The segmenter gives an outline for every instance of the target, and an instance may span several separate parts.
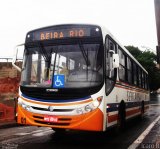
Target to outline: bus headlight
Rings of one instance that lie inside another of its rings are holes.
[[[32,108],[28,105],[27,105],[23,102],[18,102],[19,105],[24,109],[28,111],[32,110],[30,109]]]
[[[83,110],[80,108],[79,108],[76,110],[77,114],[83,114]]]
[[[31,108],[28,104],[26,107],[27,112],[28,111],[30,111],[30,107]]]
[[[22,103],[21,104],[22,108],[26,109],[26,104]]]
[[[92,107],[90,105],[86,105],[84,109],[85,109],[86,112],[88,112],[92,111]]]
[[[80,114],[84,114],[92,111],[99,107],[99,106],[101,102],[103,97],[101,97],[103,96],[99,97],[89,104],[83,107],[79,108],[76,109],[76,113],[80,115]]]

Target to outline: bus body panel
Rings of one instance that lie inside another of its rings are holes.
[[[137,116],[141,114],[141,105],[143,100],[144,102],[145,109],[145,113],[149,107],[149,91],[135,87],[128,84],[121,83],[121,86],[119,81],[117,81],[114,88],[110,94],[105,98],[109,99],[107,101],[107,127],[113,126],[113,125],[117,124],[118,118],[119,107],[122,100],[123,102],[124,100],[126,107],[126,119],[128,119],[132,117]]]

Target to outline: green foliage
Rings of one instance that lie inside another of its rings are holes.
[[[149,85],[151,90],[158,90],[156,89],[160,88],[160,71],[156,66],[156,56],[153,52],[148,50],[148,49],[144,51],[141,51],[138,47],[130,46],[126,46],[126,47],[128,50],[139,62],[148,72],[149,76]]]
[[[126,47],[131,54],[137,59],[140,54],[141,56],[142,52],[143,51],[140,51],[138,47],[130,46],[126,46]]]

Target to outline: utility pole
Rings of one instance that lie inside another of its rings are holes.
[[[160,0],[154,0],[155,8],[155,16],[156,20],[157,34],[158,45],[156,46],[157,52],[157,58],[158,68],[160,68]]]

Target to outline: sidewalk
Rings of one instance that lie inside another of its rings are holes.
[[[160,119],[153,127],[146,137],[144,139],[140,145],[139,144],[138,149],[160,149]]]
[[[140,135],[128,148],[129,149],[160,149],[160,113],[150,124]],[[155,106],[160,106],[160,103],[154,103],[153,105],[153,103],[150,105]],[[160,109],[157,109],[159,113],[159,111]]]
[[[3,122],[0,122],[0,129],[12,127],[18,126],[15,120],[11,121]]]

